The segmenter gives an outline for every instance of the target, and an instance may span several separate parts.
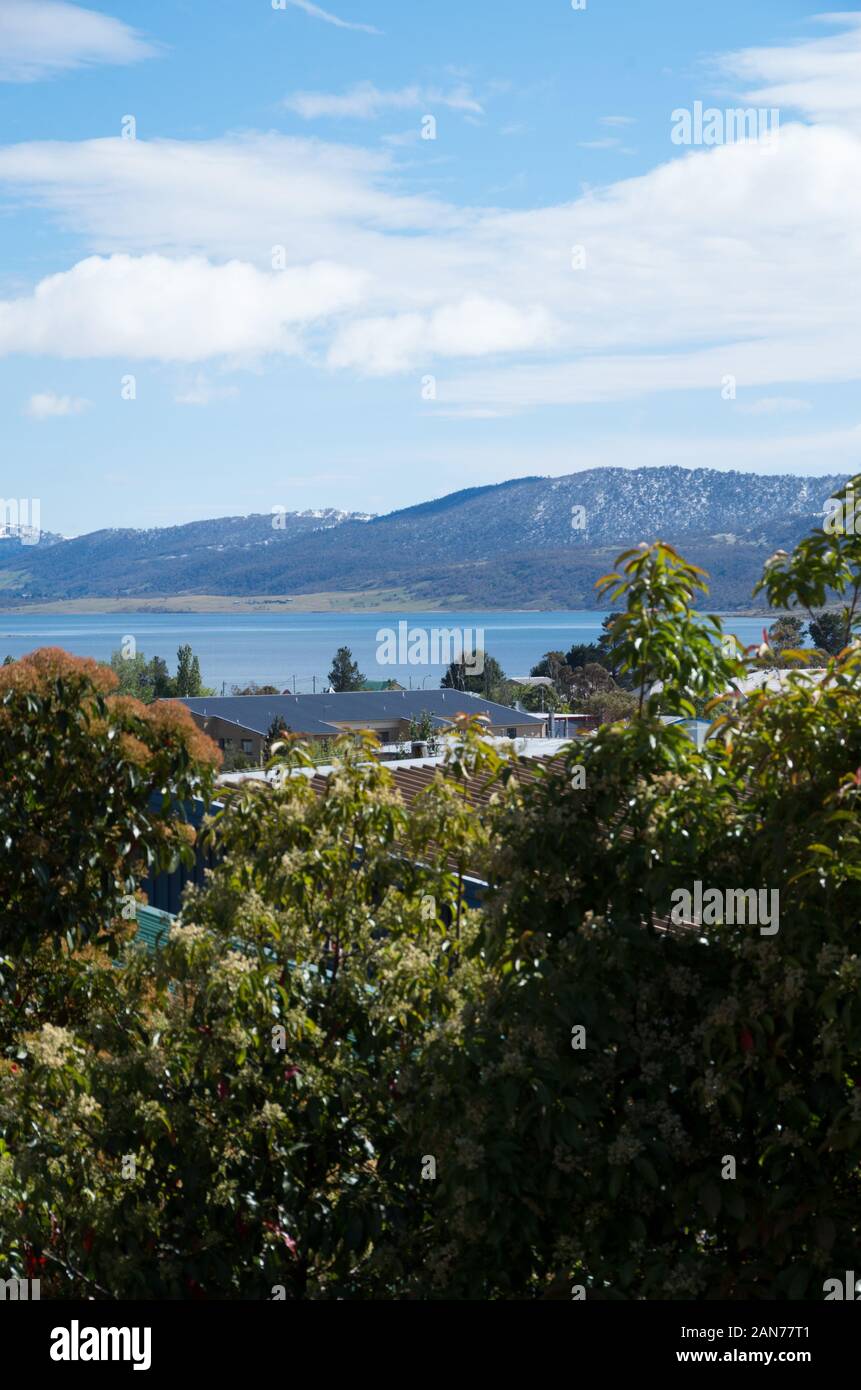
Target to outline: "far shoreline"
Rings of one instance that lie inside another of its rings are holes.
[[[138,599],[98,597],[25,603],[4,607],[0,598],[0,618],[34,615],[57,616],[103,616],[151,613],[224,616],[256,614],[339,614],[346,616],[362,613],[386,615],[412,612],[455,613],[460,612],[537,614],[556,612],[608,612],[604,607],[570,609],[551,607],[497,606],[484,608],[467,602],[434,603],[400,591],[376,591],[372,594],[324,593],[291,596],[265,595],[258,596],[198,595],[164,596]],[[783,611],[761,607],[726,609],[701,609],[729,618],[773,617]]]

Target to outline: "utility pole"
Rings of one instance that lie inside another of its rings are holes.
[[[292,678],[293,686],[293,691],[294,697],[296,694],[296,677],[294,674]]]
[[[315,695],[316,693],[316,678],[315,674],[312,678],[312,690]]]

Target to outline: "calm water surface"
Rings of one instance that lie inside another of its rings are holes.
[[[548,650],[566,650],[573,644],[597,639],[605,613],[600,611],[518,612],[394,613],[338,614],[162,614],[0,615],[0,660],[7,654],[17,658],[41,646],[59,646],[75,654],[105,661],[131,636],[147,659],[159,655],[175,670],[177,646],[188,642],[199,657],[204,683],[220,692],[252,681],[305,692],[324,685],[336,648],[348,645],[365,676],[371,680],[395,679],[408,688],[437,686],[445,664],[417,665],[405,661],[382,665],[377,659],[383,629],[398,631],[398,624],[406,620],[410,629],[465,629],[499,661],[507,675],[525,675]],[[761,638],[762,618],[727,618],[724,627],[746,645]]]

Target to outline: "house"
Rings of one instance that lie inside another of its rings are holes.
[[[763,668],[754,670],[737,682],[737,688],[743,696],[747,696],[757,692],[764,692],[768,694],[783,694],[790,690],[793,685],[803,685],[814,684],[825,676],[825,671],[822,667],[799,668]]]
[[[372,731],[384,745],[408,740],[412,724],[427,715],[434,731],[441,732],[451,727],[459,714],[484,715],[488,734],[510,738],[539,737],[544,734],[546,717],[522,712],[472,693],[445,689],[430,690],[369,691],[271,696],[193,697],[178,700],[189,709],[197,724],[225,752],[242,752],[258,764],[262,761],[266,736],[276,720],[282,721],[288,731],[310,740],[334,739],[343,733]]]
[[[575,713],[550,713],[548,717],[548,727],[551,737],[562,738],[574,738],[596,729],[600,724],[600,719],[597,714]]]

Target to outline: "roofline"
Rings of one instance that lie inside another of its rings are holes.
[[[220,718],[225,723],[261,737],[267,736],[263,731],[243,724],[236,720],[228,719],[221,715],[208,715],[200,711],[189,710],[189,713],[204,719],[211,718]]]

